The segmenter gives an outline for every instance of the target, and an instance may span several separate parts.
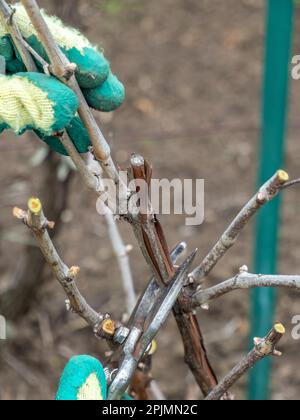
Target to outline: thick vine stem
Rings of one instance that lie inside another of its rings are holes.
[[[134,225],[134,231],[140,247],[145,258],[153,272],[156,276],[158,281],[164,285],[168,284],[175,271],[172,264],[165,236],[159,222],[153,213],[147,188],[150,184],[152,180],[152,168],[142,156],[137,154],[132,154],[131,161],[132,174],[136,184],[136,191],[139,195],[140,199],[140,203],[139,216],[137,221]]]
[[[142,156],[134,154],[131,159],[131,164],[133,177],[136,181],[137,192],[139,192],[141,203],[145,205],[140,211],[139,223],[133,225],[135,234],[145,258],[150,268],[154,273],[159,284],[163,287],[169,283],[171,278],[175,271],[169,252],[167,243],[163,229],[156,217],[152,212],[150,198],[146,206],[147,193],[144,189],[146,184],[150,185],[152,177],[152,169]],[[186,362],[193,374],[197,383],[205,397],[217,384],[217,379],[213,369],[209,361],[204,342],[204,338],[196,316],[193,310],[189,309],[190,297],[182,290],[173,308],[173,312],[183,342]],[[141,183],[138,181],[145,181]]]
[[[264,339],[254,338],[254,348],[224,379],[208,396],[205,401],[213,401],[220,400],[241,377],[250,369],[257,363],[263,359],[269,356],[281,356],[281,353],[276,350],[276,346],[285,334],[285,329],[282,324],[278,323],[272,329]]]
[[[237,276],[208,289],[200,290],[193,296],[193,307],[202,306],[235,290],[244,290],[262,287],[281,288],[288,288],[300,292],[300,276],[276,275],[259,275],[246,272],[242,270]]]
[[[67,304],[68,309],[76,313],[86,321],[91,326],[93,330],[97,329],[103,322],[105,315],[97,312],[91,308],[81,294],[76,284],[76,277],[78,276],[80,269],[76,266],[69,268],[61,259],[52,241],[48,232],[48,228],[54,228],[54,223],[47,220],[43,212],[42,205],[39,199],[35,198],[31,198],[28,202],[28,210],[27,212],[17,208],[14,208],[13,213],[16,218],[23,221],[26,226],[31,230],[43,254],[53,273],[66,293],[68,299]]]
[[[284,170],[279,170],[273,177],[264,184],[258,192],[245,206],[226,230],[216,244],[204,259],[200,265],[191,273],[189,277],[194,284],[200,284],[203,280],[212,270],[229,249],[235,244],[241,232],[250,220],[258,211],[262,207],[277,196],[280,192],[285,184],[289,181],[289,176]]]

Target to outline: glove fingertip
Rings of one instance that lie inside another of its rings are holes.
[[[107,396],[107,382],[102,364],[95,358],[88,356],[75,356],[67,364],[62,375],[58,391],[56,396],[56,400],[106,400]]]
[[[103,84],[104,81],[108,78],[110,71],[110,67],[109,63],[106,59],[103,54],[96,49],[91,47],[85,47],[82,52],[75,47],[69,50],[63,50],[70,62],[74,62],[77,66],[76,77],[80,86],[83,88],[89,88],[87,89],[95,88]]]
[[[125,99],[125,89],[124,85],[120,82],[116,76],[111,73],[105,82],[99,87],[95,89],[84,89],[83,92],[86,99],[89,105],[93,108],[102,112],[109,112],[113,111],[117,109],[121,106]]]

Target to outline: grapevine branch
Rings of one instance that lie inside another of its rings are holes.
[[[222,235],[216,244],[204,259],[200,265],[190,274],[190,279],[198,284],[200,284],[203,280],[212,270],[226,253],[236,242],[241,232],[248,223],[261,208],[276,197],[287,183],[289,179],[289,175],[285,171],[279,170],[273,177],[264,184],[258,192],[245,206]]]
[[[285,288],[294,290],[300,292],[300,276],[276,275],[263,275],[251,274],[242,270],[241,268],[241,272],[235,277],[210,288],[198,291],[193,298],[193,304],[195,307],[204,305],[233,291],[265,287],[278,288]]]
[[[129,256],[129,252],[133,249],[131,245],[125,245],[122,237],[118,228],[117,222],[113,213],[109,207],[109,201],[107,206],[103,204],[101,209],[105,218],[111,243],[116,257],[117,259],[121,275],[122,283],[126,299],[126,306],[127,314],[130,315],[134,309],[137,301],[133,277],[130,265]],[[87,165],[85,170],[89,172],[89,177],[92,181],[93,176],[97,181],[97,192],[100,187],[100,197],[102,192],[101,186],[102,174],[103,172],[98,162],[94,158],[90,152],[87,158]],[[76,152],[78,158],[78,154],[73,144],[69,138],[67,138],[68,143],[69,153]]]
[[[134,309],[136,304],[137,299],[134,287],[134,284],[128,256],[128,249],[125,245],[123,241],[117,226],[114,216],[106,206],[106,212],[105,217],[108,228],[109,234],[114,251],[117,258],[121,274],[122,281],[126,299],[126,309],[128,314],[130,315]]]
[[[186,362],[193,374],[197,383],[205,396],[217,385],[217,379],[213,369],[209,361],[204,342],[204,338],[195,313],[186,304],[190,299],[183,290],[179,296],[173,310],[174,316],[183,342]],[[134,226],[134,231],[144,256],[149,266],[153,270],[158,282],[162,287],[168,284],[175,271],[171,259],[163,229],[155,215],[153,215],[149,199],[147,209],[141,209],[139,223]],[[140,186],[139,180],[145,181],[141,186],[150,185],[152,177],[152,169],[142,156],[137,155],[133,155],[131,161],[133,176],[137,183],[137,191],[139,191],[142,203],[145,198],[145,193]]]
[[[283,190],[291,187],[296,186],[300,184],[300,179],[297,179],[293,180],[285,184],[282,189],[283,189]]]
[[[281,356],[281,353],[276,350],[276,346],[285,334],[285,329],[283,325],[278,323],[272,329],[268,335],[264,339],[254,338],[254,344],[255,344],[254,348],[223,380],[208,396],[205,401],[213,401],[220,400],[229,390],[242,376],[246,374],[249,369],[253,368],[256,363],[269,356]]]
[[[46,261],[38,247],[27,244],[22,252],[8,288],[0,296],[0,312],[10,320],[15,321],[27,313],[36,297],[38,292],[42,286],[46,277],[44,271],[46,265]],[[73,170],[68,171],[67,176],[63,179],[58,179],[58,171],[62,164],[61,158],[49,149],[46,153],[41,173],[38,177],[38,186],[37,190],[40,191],[43,197],[43,204],[49,214],[51,220],[56,220],[55,229],[49,231],[52,241],[58,235],[61,229],[62,225],[61,215],[66,208],[72,179],[74,174]]]
[[[15,207],[13,211],[14,216],[20,220],[30,229],[38,244],[47,262],[51,268],[55,276],[64,290],[68,298],[68,304],[69,308],[85,320],[92,328],[94,330],[99,327],[105,318],[105,314],[98,313],[90,307],[81,294],[76,284],[76,277],[78,276],[80,269],[76,266],[69,268],[61,259],[49,235],[48,229],[54,229],[54,223],[48,221],[44,215],[41,203],[39,199],[33,198],[28,201],[28,211],[24,211]]]

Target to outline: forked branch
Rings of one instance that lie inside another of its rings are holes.
[[[283,325],[278,323],[272,329],[268,335],[264,339],[254,338],[254,344],[255,344],[254,348],[223,380],[208,396],[205,401],[213,401],[220,400],[241,377],[250,369],[257,363],[263,359],[269,356],[281,356],[281,353],[276,350],[276,346],[285,334],[285,329]]]
[[[28,212],[14,207],[13,213],[16,218],[23,221],[26,226],[30,229],[37,242],[37,243],[43,254],[53,273],[66,293],[68,299],[67,303],[68,309],[73,311],[81,317],[92,327],[93,331],[97,330],[105,318],[105,315],[97,312],[91,308],[81,294],[76,284],[76,277],[78,276],[80,269],[75,266],[70,268],[62,261],[50,237],[48,230],[54,228],[54,223],[48,221],[44,215],[41,203],[39,199],[33,198],[28,201]]]
[[[203,280],[212,270],[225,254],[236,242],[241,232],[257,212],[267,203],[274,199],[280,192],[289,179],[288,175],[285,171],[279,170],[273,177],[264,184],[258,192],[245,206],[222,235],[216,244],[204,259],[200,265],[190,274],[190,279],[197,284],[201,284]]]

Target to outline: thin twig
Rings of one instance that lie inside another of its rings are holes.
[[[7,30],[11,37],[26,67],[28,72],[36,72],[37,68],[31,55],[24,45],[23,41],[24,41],[21,33],[18,27],[15,23],[14,14],[14,9],[4,0],[0,0],[0,20],[2,19],[7,29]]]
[[[109,234],[114,251],[117,258],[121,274],[124,292],[126,299],[126,309],[129,316],[134,309],[137,301],[132,274],[129,261],[128,254],[128,249],[125,245],[119,231],[115,220],[113,215],[111,211],[106,207],[105,217],[109,232]]]
[[[125,245],[117,225],[117,223],[113,214],[109,207],[102,203],[101,210],[101,214],[103,214],[106,222],[111,243],[119,265],[124,292],[126,299],[126,310],[128,315],[130,315],[134,309],[137,301],[133,278],[128,255],[129,251],[128,246]],[[87,157],[87,171],[93,176],[97,178],[101,185],[102,176],[103,172],[98,162],[94,158],[90,152]],[[72,148],[71,143],[68,147]],[[68,140],[69,144],[72,141]]]
[[[263,359],[269,356],[281,356],[281,354],[276,350],[276,346],[285,334],[285,327],[281,324],[276,324],[270,332],[264,339],[260,339],[256,338],[254,341],[255,346],[253,350],[249,353],[247,357],[240,362],[224,379],[209,395],[206,399],[206,401],[215,401],[220,400],[241,377],[250,369],[257,363]]]
[[[32,243],[26,245],[17,263],[15,272],[12,276],[9,287],[4,292],[0,294],[0,313],[13,322],[25,316],[35,300],[40,289],[45,282],[44,270],[47,263],[40,250],[36,245],[29,232],[28,240]],[[61,216],[63,212],[67,207],[71,181],[73,178],[74,171],[69,171],[65,179],[58,180],[57,174],[62,162],[60,157],[49,149],[46,154],[42,169],[37,177],[39,185],[36,190],[40,191],[43,198],[43,203],[51,220],[57,220],[54,230],[49,232],[52,239],[57,236],[62,226]]]
[[[296,179],[287,183],[284,186],[283,184],[282,190],[284,190],[290,188],[294,186],[296,186],[300,184],[300,178],[298,179]]]
[[[300,276],[276,275],[263,275],[251,274],[247,272],[241,272],[237,276],[211,288],[198,291],[193,298],[193,304],[195,307],[204,305],[235,290],[244,290],[262,287],[281,288],[288,288],[300,292]]]
[[[124,293],[126,297],[126,306],[127,314],[130,315],[136,306],[137,298],[135,290],[133,278],[128,255],[131,247],[130,245],[125,246],[123,239],[118,228],[117,222],[112,212],[109,207],[104,204],[105,203],[100,201],[98,211],[101,204],[101,214],[103,214],[105,218],[111,243],[118,262],[121,275]],[[98,162],[94,158],[90,152],[87,156],[87,165],[86,171],[87,171],[98,180],[98,184],[101,184],[103,172]],[[72,148],[70,139],[68,140],[70,153]],[[73,162],[76,164],[73,158]],[[74,150],[72,154],[74,155]]]
[[[60,284],[64,290],[68,298],[68,302],[69,308],[81,317],[95,330],[101,324],[106,315],[98,313],[90,307],[79,291],[75,281],[80,271],[79,267],[73,267],[69,268],[61,259],[51,239],[47,229],[54,227],[54,223],[49,221],[45,218],[40,200],[36,199],[30,199],[28,203],[28,212],[15,208],[14,211],[14,216],[23,221],[31,230],[46,260]]]
[[[211,271],[225,254],[236,242],[241,232],[248,223],[257,212],[261,208],[267,203],[276,197],[284,185],[288,182],[289,178],[288,174],[284,171],[280,170],[268,181],[263,185],[259,191],[246,205],[241,211],[222,235],[216,244],[204,259],[202,262],[189,276],[192,281],[197,284],[201,284],[203,280]]]
[[[68,153],[73,162],[77,169],[83,181],[89,190],[93,191],[97,193],[97,195],[101,195],[101,193],[98,179],[88,168],[84,161],[76,149],[73,143],[65,131],[58,138]]]
[[[22,41],[22,42],[25,47],[28,51],[41,65],[45,74],[50,75],[49,67],[49,63],[42,58],[25,40],[24,38]]]

